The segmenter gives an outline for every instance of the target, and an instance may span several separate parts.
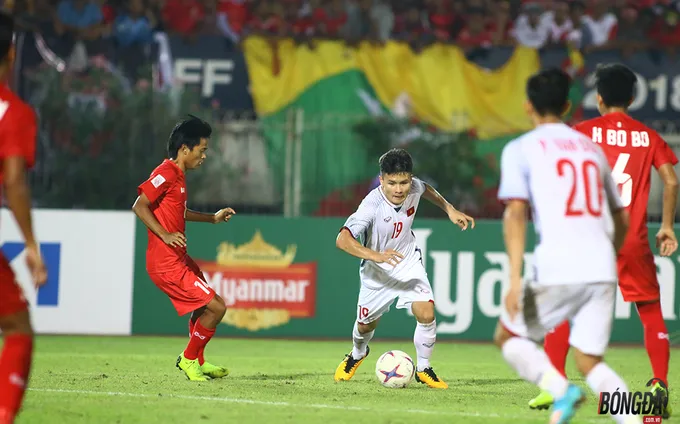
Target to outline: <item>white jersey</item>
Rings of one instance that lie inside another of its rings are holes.
[[[380,186],[371,191],[362,201],[356,212],[351,215],[343,226],[350,231],[354,238],[359,240],[368,248],[380,252],[392,249],[404,255],[404,259],[396,266],[385,263],[377,264],[371,261],[361,261],[362,272],[367,268],[371,268],[371,271],[380,270],[385,273],[386,278],[398,280],[405,275],[410,263],[421,260],[420,252],[417,248],[415,235],[411,230],[421,196],[425,191],[425,184],[417,178],[413,178],[410,192],[403,203],[399,206],[392,204],[385,196]]]
[[[611,212],[623,207],[607,161],[601,149],[587,137],[564,124],[543,124],[504,147],[501,162],[501,179],[498,197],[502,200],[521,199],[531,203],[537,240],[534,257],[534,276],[536,283],[545,285],[614,282],[617,278],[616,255],[612,242],[613,234]]]

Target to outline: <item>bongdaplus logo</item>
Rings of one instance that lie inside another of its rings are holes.
[[[667,406],[668,402],[668,388],[664,382],[657,378],[652,378],[646,384],[647,387],[652,387],[658,384],[662,390],[657,390],[653,392],[646,391],[622,392],[618,390],[614,392],[601,392],[598,404],[598,414],[602,415],[606,414],[611,415],[643,415],[654,420],[645,420],[645,422],[661,422],[661,417]]]

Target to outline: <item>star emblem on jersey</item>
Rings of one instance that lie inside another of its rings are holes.
[[[393,370],[389,371],[381,371],[381,372],[385,377],[384,382],[387,382],[390,378],[397,377],[404,377],[404,375],[399,374],[398,375],[397,370],[399,366],[398,364]]]
[[[413,206],[411,207],[407,210],[407,216],[409,217],[415,213],[415,209]]]

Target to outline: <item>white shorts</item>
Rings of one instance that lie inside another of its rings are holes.
[[[403,273],[399,281],[389,277],[382,271],[368,265],[360,271],[361,279],[361,286],[358,299],[357,316],[357,321],[362,324],[367,324],[377,320],[384,314],[389,311],[394,300],[398,299],[396,309],[404,309],[410,307],[413,302],[434,302],[432,290],[426,271],[419,259],[408,265],[408,272]]]
[[[500,321],[507,330],[521,337],[526,337],[538,343],[542,341],[546,333],[568,319],[571,323],[571,328],[569,341],[570,345],[589,355],[603,356],[610,340],[616,294],[616,283],[603,283],[556,285],[540,285],[529,283],[525,285],[521,311],[511,320],[504,306],[502,311]]]

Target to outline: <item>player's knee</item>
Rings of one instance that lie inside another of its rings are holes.
[[[357,322],[357,329],[360,334],[365,334],[375,330],[378,324],[379,320],[376,320],[369,323],[365,324]]]
[[[499,321],[494,334],[494,343],[498,348],[502,348],[505,343],[513,336]]]
[[[575,360],[576,362],[577,368],[582,375],[587,376],[595,366],[602,362],[603,358],[602,356],[593,355],[584,353],[578,349],[574,349]]]
[[[220,320],[223,318],[226,312],[226,305],[224,301],[220,296],[216,294],[214,299],[210,303],[208,306],[212,313]]]
[[[33,335],[33,331],[30,320],[30,316],[28,310],[27,310],[14,314],[0,317],[0,330],[2,330],[3,335],[20,334]]]
[[[414,302],[412,305],[412,311],[416,319],[419,323],[426,324],[432,323],[435,319],[435,315],[434,304],[431,302]]]

